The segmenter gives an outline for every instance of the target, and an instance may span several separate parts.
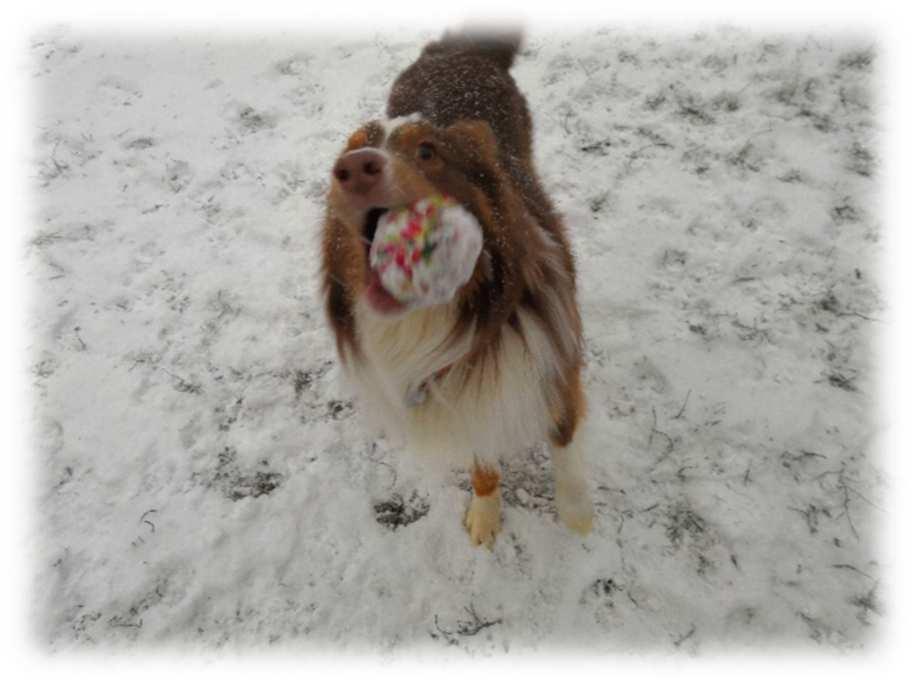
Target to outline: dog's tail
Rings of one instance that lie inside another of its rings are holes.
[[[439,41],[429,44],[423,52],[430,55],[464,53],[472,54],[489,59],[505,70],[511,69],[522,42],[522,31],[517,27],[502,27],[467,25],[459,29],[447,31]]]

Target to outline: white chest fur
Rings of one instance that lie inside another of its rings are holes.
[[[447,305],[417,310],[396,319],[378,316],[364,303],[360,303],[356,312],[358,336],[366,361],[348,368],[348,376],[358,392],[362,414],[392,439],[402,441],[418,458],[444,459],[450,464],[463,466],[476,458],[483,460],[506,458],[547,437],[551,422],[549,393],[556,373],[555,355],[547,337],[532,317],[520,314],[524,340],[512,329],[506,328],[496,362],[472,367],[461,361],[471,347],[471,335],[453,345],[446,345],[456,317],[453,306]],[[421,397],[420,385],[425,392],[421,402],[414,402]]]

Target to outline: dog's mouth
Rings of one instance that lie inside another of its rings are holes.
[[[377,232],[379,221],[382,215],[389,210],[385,207],[373,207],[367,211],[362,228],[362,238],[365,245],[366,255],[370,249]]]
[[[362,227],[362,239],[365,250],[365,258],[368,265],[368,280],[365,293],[368,300],[376,312],[387,315],[396,314],[404,310],[404,306],[392,295],[386,289],[381,282],[379,274],[370,265],[370,253],[378,228],[381,217],[390,209],[386,207],[373,207],[366,212]]]

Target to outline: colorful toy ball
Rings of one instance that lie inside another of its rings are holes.
[[[401,304],[418,307],[447,303],[452,300],[458,289],[470,280],[483,245],[482,231],[475,217],[452,198],[439,194],[420,199],[411,205],[386,211],[379,220],[377,232],[369,252],[370,266],[376,272],[384,289]]]

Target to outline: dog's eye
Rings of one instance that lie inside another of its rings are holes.
[[[429,142],[421,142],[417,149],[417,156],[420,160],[427,161],[432,159],[435,155],[435,148],[433,144]]]

